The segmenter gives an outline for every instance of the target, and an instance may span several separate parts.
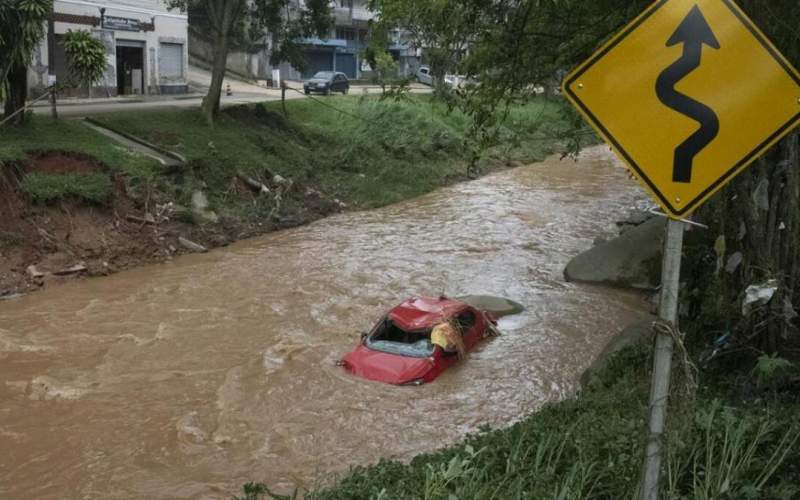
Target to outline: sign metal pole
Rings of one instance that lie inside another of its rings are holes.
[[[642,480],[639,500],[658,500],[658,485],[664,446],[663,442],[670,383],[673,348],[673,340],[672,335],[658,331],[655,342],[654,359],[649,409],[649,431],[642,471]],[[670,218],[667,225],[662,268],[662,282],[659,312],[660,319],[670,325],[677,332],[678,303],[681,259],[684,233],[684,222]]]

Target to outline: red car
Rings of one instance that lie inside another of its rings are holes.
[[[368,379],[398,385],[420,385],[433,380],[449,367],[457,362],[458,356],[454,353],[446,352],[439,346],[431,343],[431,331],[436,325],[454,319],[461,328],[465,349],[470,351],[484,338],[496,332],[496,320],[492,314],[477,309],[463,302],[443,297],[437,298],[413,297],[390,310],[375,326],[370,332],[363,335],[361,344],[343,358],[340,364],[350,373]]]

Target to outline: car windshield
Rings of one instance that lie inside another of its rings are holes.
[[[408,332],[398,327],[390,320],[386,318],[378,325],[368,337],[366,343],[366,347],[372,350],[408,357],[422,358],[432,356],[434,352],[434,346],[430,341],[430,330],[415,332]]]
[[[333,72],[328,72],[322,71],[324,72],[319,72],[314,75],[313,78],[316,79],[329,79],[333,76]]]

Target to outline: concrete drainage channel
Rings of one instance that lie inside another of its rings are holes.
[[[184,157],[176,153],[167,150],[132,135],[109,127],[88,117],[83,119],[83,124],[88,127],[107,137],[131,150],[152,158],[158,161],[166,168],[182,168],[187,161]]]

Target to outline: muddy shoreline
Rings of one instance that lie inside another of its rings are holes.
[[[293,186],[284,195],[292,198],[292,202],[271,220],[256,222],[227,217],[215,223],[189,223],[181,221],[187,208],[176,207],[166,200],[143,200],[130,196],[122,178],[114,178],[114,196],[106,206],[71,200],[45,205],[36,205],[18,191],[18,179],[0,173],[0,195],[4,200],[5,215],[0,222],[0,300],[13,299],[54,284],[90,277],[106,276],[128,269],[150,264],[165,263],[178,256],[224,247],[235,242],[305,225],[337,213],[362,210],[360,207],[350,207],[309,186]],[[498,165],[482,175],[524,166],[518,161],[507,165]],[[442,187],[475,180],[464,176],[450,178]],[[57,165],[48,155],[42,159],[49,165]],[[86,166],[76,165],[78,171],[86,171]],[[246,192],[249,188],[242,184],[241,189]]]

